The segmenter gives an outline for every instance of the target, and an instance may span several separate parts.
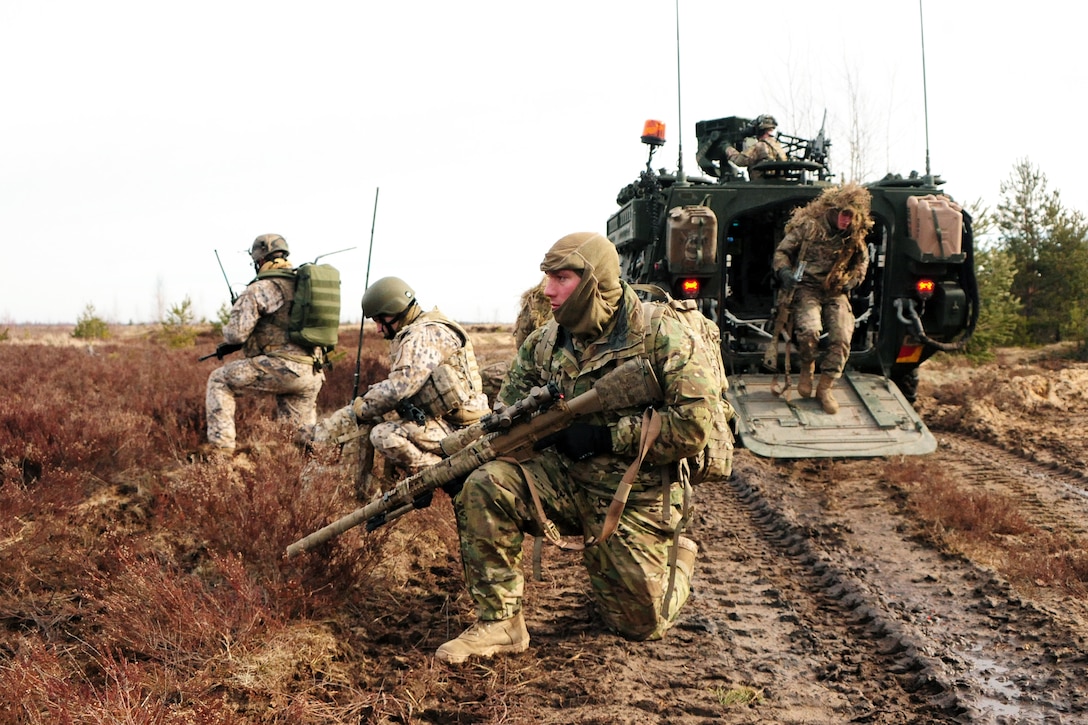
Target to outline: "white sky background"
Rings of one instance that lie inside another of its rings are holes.
[[[849,117],[857,112],[870,133],[865,180],[926,169],[919,3],[785,0],[759,6],[722,0],[679,0],[682,126],[678,114],[676,31],[673,0],[555,0],[547,3],[194,0],[184,3],[107,0],[0,0],[0,244],[8,270],[0,289],[0,323],[73,323],[89,303],[109,322],[152,322],[188,295],[198,316],[212,318],[229,296],[213,252],[217,249],[236,292],[253,276],[246,250],[257,234],[284,234],[295,264],[350,246],[357,249],[327,258],[343,275],[343,319],[359,321],[376,188],[380,187],[369,279],[398,275],[414,287],[421,303],[465,322],[514,321],[519,293],[539,280],[538,262],[555,239],[573,231],[604,231],[618,192],[646,166],[646,149],[639,139],[645,118],[664,120],[669,142],[654,156],[653,167],[675,170],[681,140],[685,173],[697,176],[695,124],[698,120],[773,113],[786,134],[814,137],[826,107],[834,171],[849,170]],[[1000,184],[1025,157],[1042,171],[1070,209],[1088,209],[1076,124],[1085,110],[1084,5],[1047,0],[1026,4],[924,0],[930,167],[956,200],[997,206]]]

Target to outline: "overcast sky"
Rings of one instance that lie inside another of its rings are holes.
[[[539,259],[557,238],[573,231],[604,230],[620,188],[636,179],[647,158],[639,138],[645,118],[664,120],[669,142],[656,154],[653,167],[675,169],[682,144],[684,172],[697,175],[695,125],[698,120],[772,113],[786,134],[814,136],[825,108],[834,170],[848,171],[848,121],[856,113],[871,132],[865,180],[926,169],[925,79],[928,90],[928,148],[932,172],[946,179],[945,191],[963,203],[1000,201],[999,187],[1023,158],[1041,170],[1069,208],[1088,210],[1078,130],[1086,84],[1084,6],[1066,2],[1002,3],[924,0],[925,77],[918,2],[781,1],[760,5],[719,0],[679,0],[679,74],[674,0],[554,0],[550,2],[341,2],[0,0],[0,139],[0,238],[8,272],[0,293],[0,324],[75,321],[89,303],[109,322],[152,322],[188,296],[198,316],[211,318],[230,297],[214,256],[217,249],[236,292],[253,276],[246,250],[256,235],[273,231],[287,238],[295,264],[351,246],[357,249],[326,258],[343,272],[343,319],[357,322],[367,273],[375,194],[380,187],[368,281],[399,275],[415,288],[419,301],[465,322],[514,320],[519,293],[539,280]]]

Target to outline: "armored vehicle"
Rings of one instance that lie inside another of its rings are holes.
[[[651,169],[654,152],[664,143],[663,123],[648,120],[641,139],[650,148],[645,170],[618,194],[619,210],[608,219],[607,233],[619,251],[622,275],[629,282],[660,287],[676,298],[692,299],[720,329],[739,443],[759,455],[782,458],[876,456],[931,453],[937,443],[911,405],[916,396],[919,366],[936,352],[960,350],[973,332],[979,309],[970,215],[939,189],[944,180],[928,174],[893,175],[863,185],[871,192],[874,225],[866,240],[871,261],[865,281],[849,293],[856,321],[845,375],[834,391],[841,407],[834,416],[824,413],[815,399],[800,399],[788,384],[796,369],[796,348],[781,335],[776,343],[776,281],[771,260],[792,211],[814,199],[834,181],[829,158],[830,141],[822,130],[812,139],[776,134],[788,160],[762,162],[743,170],[728,161],[726,146],[742,150],[758,137],[758,124],[747,118],[729,117],[696,123],[698,165],[705,176],[685,176],[680,159],[676,173]]]

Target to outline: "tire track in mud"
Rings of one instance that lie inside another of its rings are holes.
[[[936,549],[906,510],[894,485],[881,483],[885,460],[774,462],[738,450],[730,482],[708,482],[699,487],[691,534],[700,544],[695,592],[676,627],[660,642],[633,643],[599,633],[583,596],[563,596],[571,582],[549,593],[551,611],[531,623],[540,662],[555,675],[577,657],[588,664],[577,668],[578,691],[568,689],[563,707],[536,714],[538,723],[821,723],[1088,723],[1088,648],[1084,623],[1020,597],[992,571]],[[1012,457],[1032,470],[1005,475],[1011,461],[985,450],[970,457],[950,443],[935,454],[941,466],[968,481],[1058,479],[1061,489],[1078,481]],[[751,708],[725,706],[723,696],[740,685],[762,690],[763,701]],[[1072,495],[1073,508],[1055,519],[1055,525],[1067,526],[1082,504]]]
[[[782,708],[781,717],[770,717],[763,706],[758,711],[769,722],[951,722],[966,709],[948,694],[951,688],[938,677],[936,664],[919,643],[869,594],[850,569],[828,557],[814,542],[811,531],[792,518],[793,505],[773,500],[765,491],[786,484],[772,468],[741,454],[730,482],[699,490],[701,513],[693,530],[709,544],[700,569],[700,587],[693,618],[725,614],[719,626],[727,630],[734,648],[732,677],[766,689],[769,701]],[[706,606],[707,598],[716,600],[716,606]],[[785,693],[791,701],[780,701]]]
[[[934,668],[914,643],[871,603],[849,573],[816,551],[807,530],[793,523],[761,490],[779,478],[774,472],[739,462],[730,482],[707,482],[697,490],[698,506],[690,532],[700,545],[694,593],[675,628],[660,642],[633,643],[594,632],[577,597],[570,597],[569,580],[543,595],[550,600],[547,615],[531,616],[530,627],[542,669],[558,672],[576,657],[591,664],[578,670],[579,689],[563,684],[567,698],[559,712],[534,697],[538,723],[673,723],[679,725],[714,722],[835,724],[853,722],[894,724],[955,722],[957,702],[939,699],[947,689],[929,672]],[[724,705],[726,694],[742,686],[761,691],[763,701],[751,708]],[[585,648],[595,638],[600,646]]]
[[[817,547],[847,575],[866,614],[902,646],[903,659],[894,668],[915,668],[919,678],[927,679],[934,693],[933,702],[959,722],[1055,723],[1088,721],[1088,672],[1083,623],[1020,598],[1002,579],[962,557],[943,554],[924,541],[918,526],[899,509],[894,491],[878,483],[883,463],[849,460],[833,465],[834,481],[828,470],[805,471],[797,465],[800,494],[784,488],[779,506],[794,507],[799,520],[810,526]],[[959,452],[951,451],[939,461],[955,472],[968,465],[979,479],[998,474],[1001,458],[983,455],[970,464],[960,463]]]
[[[1064,531],[1079,536],[1088,536],[1088,477],[1081,471],[1054,464],[1040,463],[1002,448],[961,433],[941,432],[940,437],[941,457],[952,477],[961,479],[996,493],[1015,498],[1033,524],[1048,531]]]

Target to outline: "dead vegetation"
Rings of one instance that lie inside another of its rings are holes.
[[[8,384],[0,403],[0,633],[0,723],[416,723],[522,722],[515,713],[609,704],[610,693],[579,682],[579,667],[599,670],[604,681],[626,671],[627,645],[601,632],[586,594],[548,578],[528,584],[534,612],[549,609],[532,623],[542,642],[531,654],[453,669],[434,665],[433,649],[472,622],[449,500],[440,493],[431,507],[370,534],[356,528],[312,553],[285,560],[285,546],[357,506],[351,482],[329,475],[299,481],[308,457],[291,444],[291,432],[272,423],[270,401],[243,399],[237,417],[245,465],[188,461],[203,437],[203,387],[215,360],[197,364],[195,350],[173,350],[135,334],[88,346],[32,343],[16,328],[0,353]],[[1043,583],[1083,595],[1088,577],[1084,541],[1032,526],[1007,501],[952,480],[920,458],[888,463],[885,476],[943,546],[996,562],[1009,579]],[[344,331],[340,356],[318,403],[325,414],[347,403],[354,385],[357,331]],[[500,364],[512,353],[512,337],[506,329],[474,330],[481,366]],[[737,687],[714,692],[721,709],[757,707],[768,695],[759,689]],[[384,341],[369,333],[363,345],[362,384],[384,373]],[[951,385],[935,395],[938,416],[972,402]],[[576,562],[552,551],[553,571]],[[207,337],[196,350],[214,348]]]

